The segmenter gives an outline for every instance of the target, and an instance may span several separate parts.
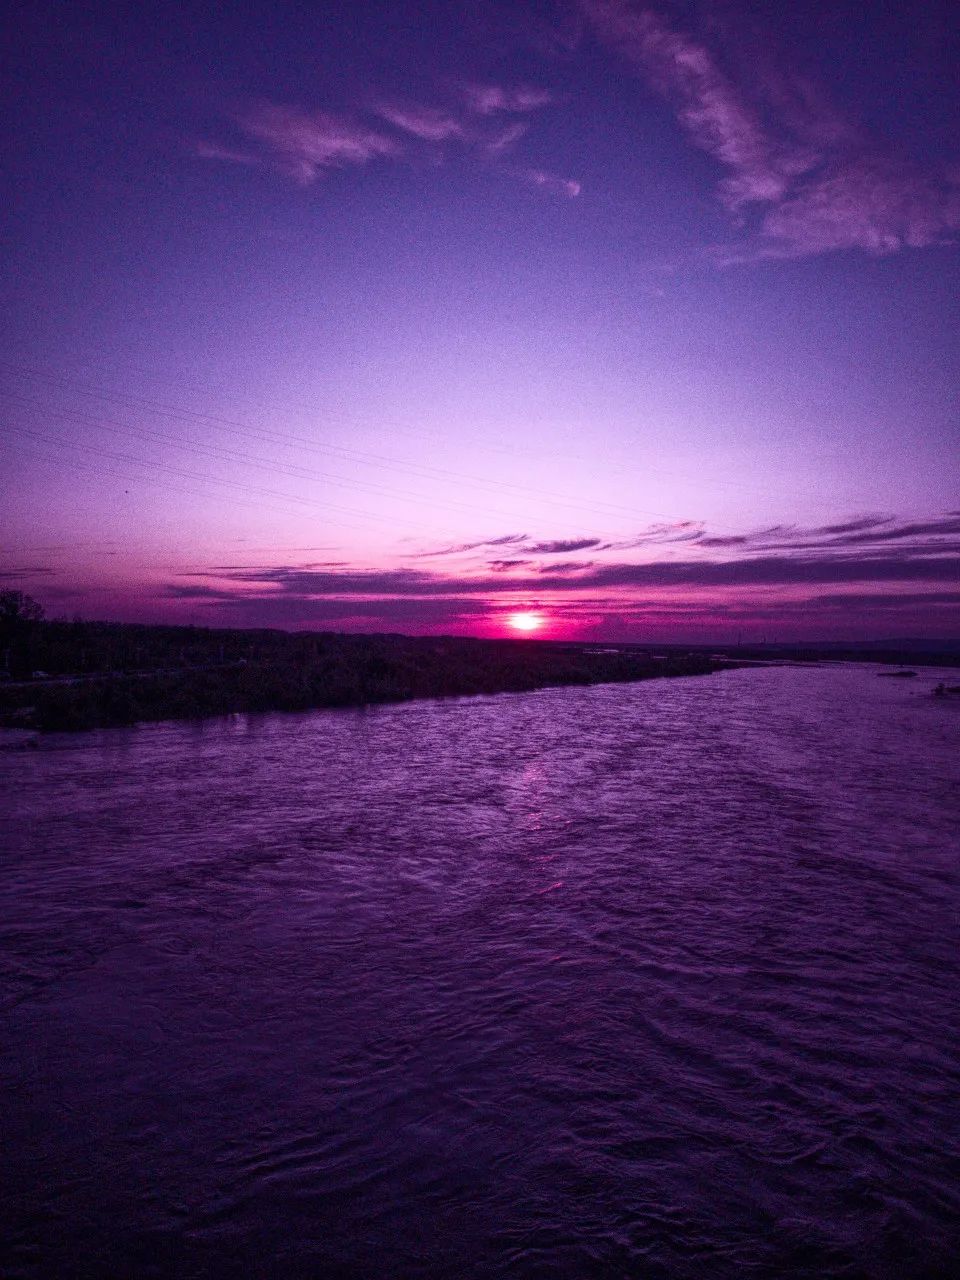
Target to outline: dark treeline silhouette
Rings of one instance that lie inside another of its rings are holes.
[[[75,621],[47,621],[23,616],[4,636],[7,677],[0,685],[0,722],[44,729],[83,729],[109,725],[244,712],[354,706],[436,696],[458,696],[529,690],[539,687],[632,681],[660,676],[706,674],[728,664],[703,654],[652,655],[640,649],[616,650],[532,640],[487,640],[459,637],[412,637],[394,634],[292,633],[267,630],[230,630]]]
[[[539,687],[633,681],[662,676],[705,674],[729,666],[762,661],[856,660],[893,663],[919,659],[916,650],[806,645],[738,646],[694,649],[676,646],[605,645],[525,639],[496,639],[231,629],[43,619],[43,609],[19,591],[2,591],[0,601],[0,724],[47,729],[81,729],[136,722],[245,712],[355,706],[433,696],[458,696],[529,690]],[[960,665],[960,656],[956,650],[923,655],[921,662]]]

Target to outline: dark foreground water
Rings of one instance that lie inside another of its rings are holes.
[[[872,669],[777,669],[642,684],[50,737],[39,751],[0,751],[4,848],[0,899],[2,1275],[36,1277],[569,1277],[944,1277],[960,1275],[960,706],[929,697],[930,681],[879,680]]]

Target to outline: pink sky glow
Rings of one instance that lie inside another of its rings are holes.
[[[1,349],[0,582],[35,595],[51,615],[247,626],[506,635],[512,614],[536,614],[538,637],[641,640],[951,637],[960,634],[960,311],[960,96],[950,7],[793,7],[601,0],[414,7],[397,3],[297,11],[265,38],[239,16],[199,28],[178,9],[161,33],[135,13],[109,21],[86,10],[24,25],[16,75],[25,160],[11,213]],[[136,87],[121,51],[136,49]]]

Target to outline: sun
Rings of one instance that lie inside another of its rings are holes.
[[[535,612],[517,612],[508,616],[507,623],[512,629],[524,633],[531,633],[539,629],[543,624],[543,618]]]

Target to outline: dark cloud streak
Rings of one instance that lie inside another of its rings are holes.
[[[960,581],[960,556],[833,556],[761,555],[724,561],[696,560],[598,565],[579,575],[562,572],[553,577],[549,569],[535,577],[467,576],[433,574],[404,569],[349,572],[319,571],[287,566],[255,568],[227,573],[186,575],[217,578],[248,587],[271,585],[280,591],[311,597],[336,596],[448,596],[547,590],[565,591],[596,588],[690,588],[754,586],[788,586],[823,583],[922,581],[952,583]]]

